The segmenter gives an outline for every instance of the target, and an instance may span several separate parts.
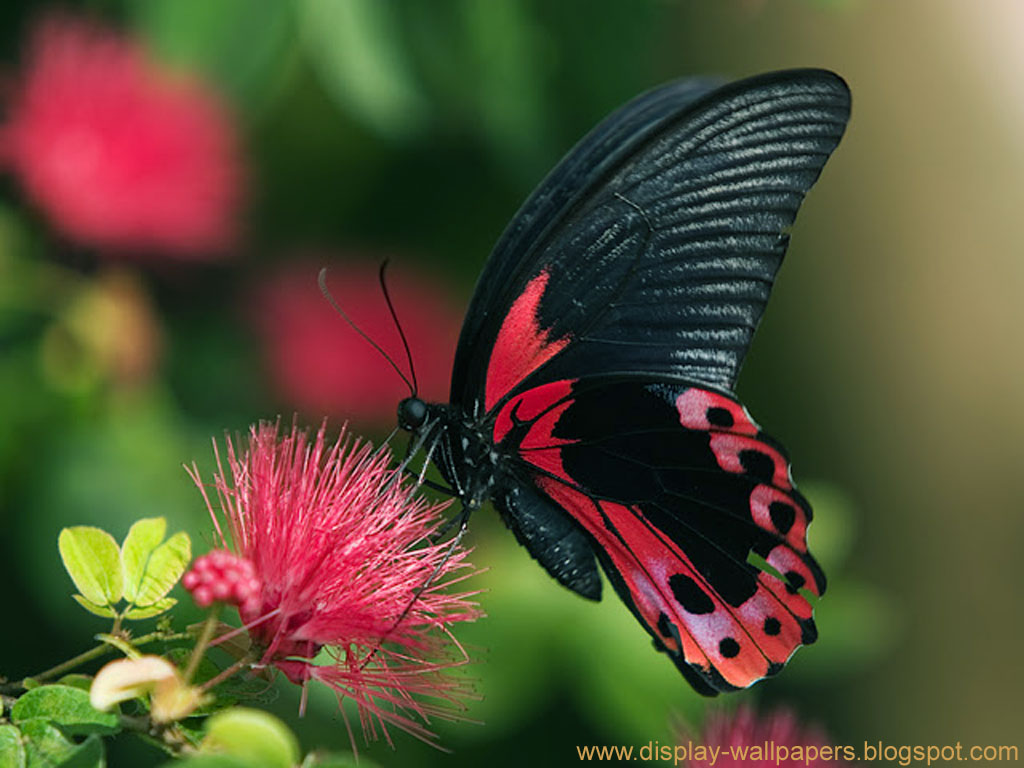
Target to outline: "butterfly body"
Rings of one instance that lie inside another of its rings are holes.
[[[849,111],[849,93],[839,77],[816,69],[767,74],[719,88],[705,81],[670,83],[627,104],[594,129],[551,173],[508,226],[481,275],[459,340],[449,404],[431,404],[409,397],[399,407],[399,424],[412,432],[469,512],[490,499],[519,541],[558,582],[590,600],[601,598],[599,566],[630,611],[697,690],[706,694],[742,688],[778,672],[799,645],[813,642],[817,635],[807,594],[822,594],[826,578],[805,545],[812,508],[794,487],[783,447],[762,432],[733,394],[735,380],[789,241],[785,231],[842,133]]]

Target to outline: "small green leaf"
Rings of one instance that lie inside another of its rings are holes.
[[[203,752],[225,753],[241,759],[255,768],[291,768],[299,760],[299,750],[296,738],[283,722],[264,711],[246,708],[233,708],[209,717],[206,728],[207,735],[200,747]]]
[[[77,673],[71,673],[60,678],[57,683],[71,687],[77,688],[88,692],[92,684],[93,676]]]
[[[58,768],[105,768],[105,757],[103,743],[99,736],[93,735],[80,744],[66,757],[60,763]]]
[[[152,606],[165,597],[182,576],[191,559],[191,542],[187,533],[179,532],[155,549],[151,554],[145,567],[145,571],[133,602],[140,607]]]
[[[27,759],[19,731],[15,726],[8,724],[0,724],[0,768],[25,768]]]
[[[117,615],[116,611],[109,607],[98,605],[77,594],[71,596],[84,608],[95,615],[107,618],[112,618]]]
[[[124,618],[131,620],[139,620],[153,617],[162,613],[168,610],[178,602],[175,598],[167,597],[149,606],[133,608],[129,610],[124,614]]]
[[[122,598],[123,576],[120,550],[112,535],[98,528],[83,526],[62,529],[58,541],[60,554],[65,567],[79,591],[85,599],[96,605],[114,605]]]
[[[34,718],[20,723],[19,727],[22,734],[27,759],[26,764],[27,768],[52,768],[75,751],[76,745],[67,739],[59,729],[53,725],[45,718]]]
[[[110,734],[120,731],[120,727],[117,715],[100,711],[92,707],[89,700],[89,693],[80,689],[62,685],[45,685],[26,693],[16,702],[11,711],[11,720],[16,723],[42,718],[58,726],[69,735]]]
[[[150,557],[164,539],[166,532],[166,519],[161,517],[138,520],[132,525],[121,547],[124,576],[124,598],[132,603],[136,603]]]

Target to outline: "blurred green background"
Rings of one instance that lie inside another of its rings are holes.
[[[826,66],[848,79],[855,100],[849,132],[798,216],[787,261],[740,382],[739,393],[762,426],[785,442],[794,460],[794,475],[817,509],[810,540],[831,578],[819,610],[820,642],[799,652],[783,675],[723,702],[785,703],[826,728],[835,744],[1007,744],[1020,739],[1024,670],[1017,644],[1024,630],[1020,552],[1024,529],[1018,473],[1024,465],[1024,278],[1019,209],[1024,199],[1024,55],[1018,45],[1024,7],[1012,0],[965,3],[954,0],[719,0],[713,3],[660,0],[299,0],[293,3],[254,3],[243,0],[110,0],[74,5],[142,39],[160,61],[206,80],[224,95],[239,125],[248,188],[243,240],[232,258],[209,264],[111,258],[55,240],[10,176],[0,178],[0,561],[5,596],[0,673],[15,679],[81,651],[104,624],[75,607],[55,547],[61,525],[100,524],[120,538],[135,517],[165,515],[204,549],[209,519],[181,464],[210,465],[209,437],[298,409],[303,423],[352,419],[358,431],[378,439],[388,433],[390,416],[361,414],[359,405],[305,408],[270,377],[262,291],[293,265],[331,265],[334,274],[391,256],[396,274],[427,275],[450,315],[458,318],[490,247],[525,195],[578,137],[618,104],[661,81],[694,73],[739,76],[794,66]],[[670,743],[672,718],[698,725],[706,708],[614,598],[596,607],[568,594],[543,574],[488,510],[473,519],[470,537],[488,618],[458,634],[475,649],[482,698],[466,714],[486,724],[439,725],[447,755],[398,734],[396,752],[379,743],[364,751],[383,765],[558,765],[576,762],[576,744]],[[297,719],[298,691],[284,683],[272,707],[297,729],[304,747],[347,748],[348,738],[331,695],[314,695],[306,718]],[[26,31],[45,6],[14,2],[0,6],[0,66],[16,71]],[[362,344],[330,314],[325,358],[366,360]],[[140,744],[117,744],[111,765],[149,765],[161,757]],[[413,344],[419,368],[447,367],[444,336],[435,350]],[[397,403],[403,388],[383,366],[375,375]],[[411,300],[397,309],[408,326],[422,325]]]

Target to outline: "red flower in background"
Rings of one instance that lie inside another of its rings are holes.
[[[7,122],[0,130],[0,155],[19,178],[26,192],[66,236],[88,246],[123,252],[157,251],[183,258],[203,258],[230,247],[236,235],[236,216],[241,194],[241,174],[234,130],[223,104],[202,83],[165,72],[145,54],[140,45],[96,24],[62,15],[43,19],[31,36],[22,72],[7,108]]]
[[[262,340],[268,373],[279,396],[291,406],[315,416],[331,414],[365,423],[394,425],[398,402],[409,393],[406,386],[377,351],[345,322],[318,290],[317,273],[326,262],[308,262],[268,276],[254,293],[250,304],[252,318]],[[387,274],[389,292],[410,344],[422,398],[447,402],[450,374],[463,314],[446,297],[449,293],[441,283],[394,265]],[[326,278],[331,292],[345,312],[404,369],[408,363],[379,285],[377,264],[368,263],[338,263],[330,267]]]
[[[224,469],[219,453],[214,485],[221,513],[207,500],[221,549],[196,560],[184,583],[201,606],[216,600],[237,606],[246,631],[261,655],[260,663],[276,667],[297,685],[317,680],[356,702],[365,734],[372,738],[392,724],[430,742],[435,737],[426,727],[432,717],[458,719],[461,697],[468,693],[466,679],[446,673],[467,659],[449,632],[451,624],[475,619],[481,614],[470,593],[455,593],[449,588],[467,575],[466,552],[447,543],[432,544],[447,504],[431,504],[414,494],[414,485],[389,465],[391,453],[342,436],[332,445],[326,444],[324,427],[311,439],[296,427],[281,437],[277,425],[265,424],[253,428],[241,455],[229,439]],[[334,661],[313,661],[325,647]],[[206,492],[194,467],[192,477]]]
[[[850,765],[852,747],[832,747],[821,730],[802,726],[794,713],[786,710],[779,710],[760,716],[749,706],[740,706],[737,710],[730,712],[713,712],[707,717],[702,735],[692,740],[689,746],[696,750],[702,747],[716,750],[713,758],[702,759],[699,753],[684,763],[691,768],[759,768],[794,768],[841,767]],[[687,735],[683,733],[679,743],[686,744]]]

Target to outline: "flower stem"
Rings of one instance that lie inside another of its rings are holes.
[[[22,688],[25,680],[32,679],[42,682],[61,675],[66,672],[86,662],[99,657],[113,650],[113,646],[106,643],[102,643],[66,661],[38,674],[30,676],[22,681]]]
[[[170,755],[179,756],[187,755],[195,752],[196,750],[177,724],[156,724],[147,716],[133,716],[121,715],[119,719],[121,726],[127,730],[146,735],[159,742],[159,746]]]
[[[218,625],[218,616],[221,607],[220,603],[215,603],[207,617],[198,640],[193,650],[184,674],[184,680],[186,684],[190,683],[193,677]]]
[[[206,691],[217,685],[253,663],[253,657],[245,656],[223,670],[214,677],[199,686],[201,690]]]
[[[34,675],[30,675],[15,683],[8,683],[0,686],[3,693],[12,693],[26,689],[26,683],[30,680],[44,682],[57,677],[89,661],[102,656],[114,650],[114,645],[104,642],[80,654],[57,665]],[[140,637],[133,642],[134,647],[140,647],[155,641],[171,641],[191,637],[186,633],[169,633],[159,630]]]

